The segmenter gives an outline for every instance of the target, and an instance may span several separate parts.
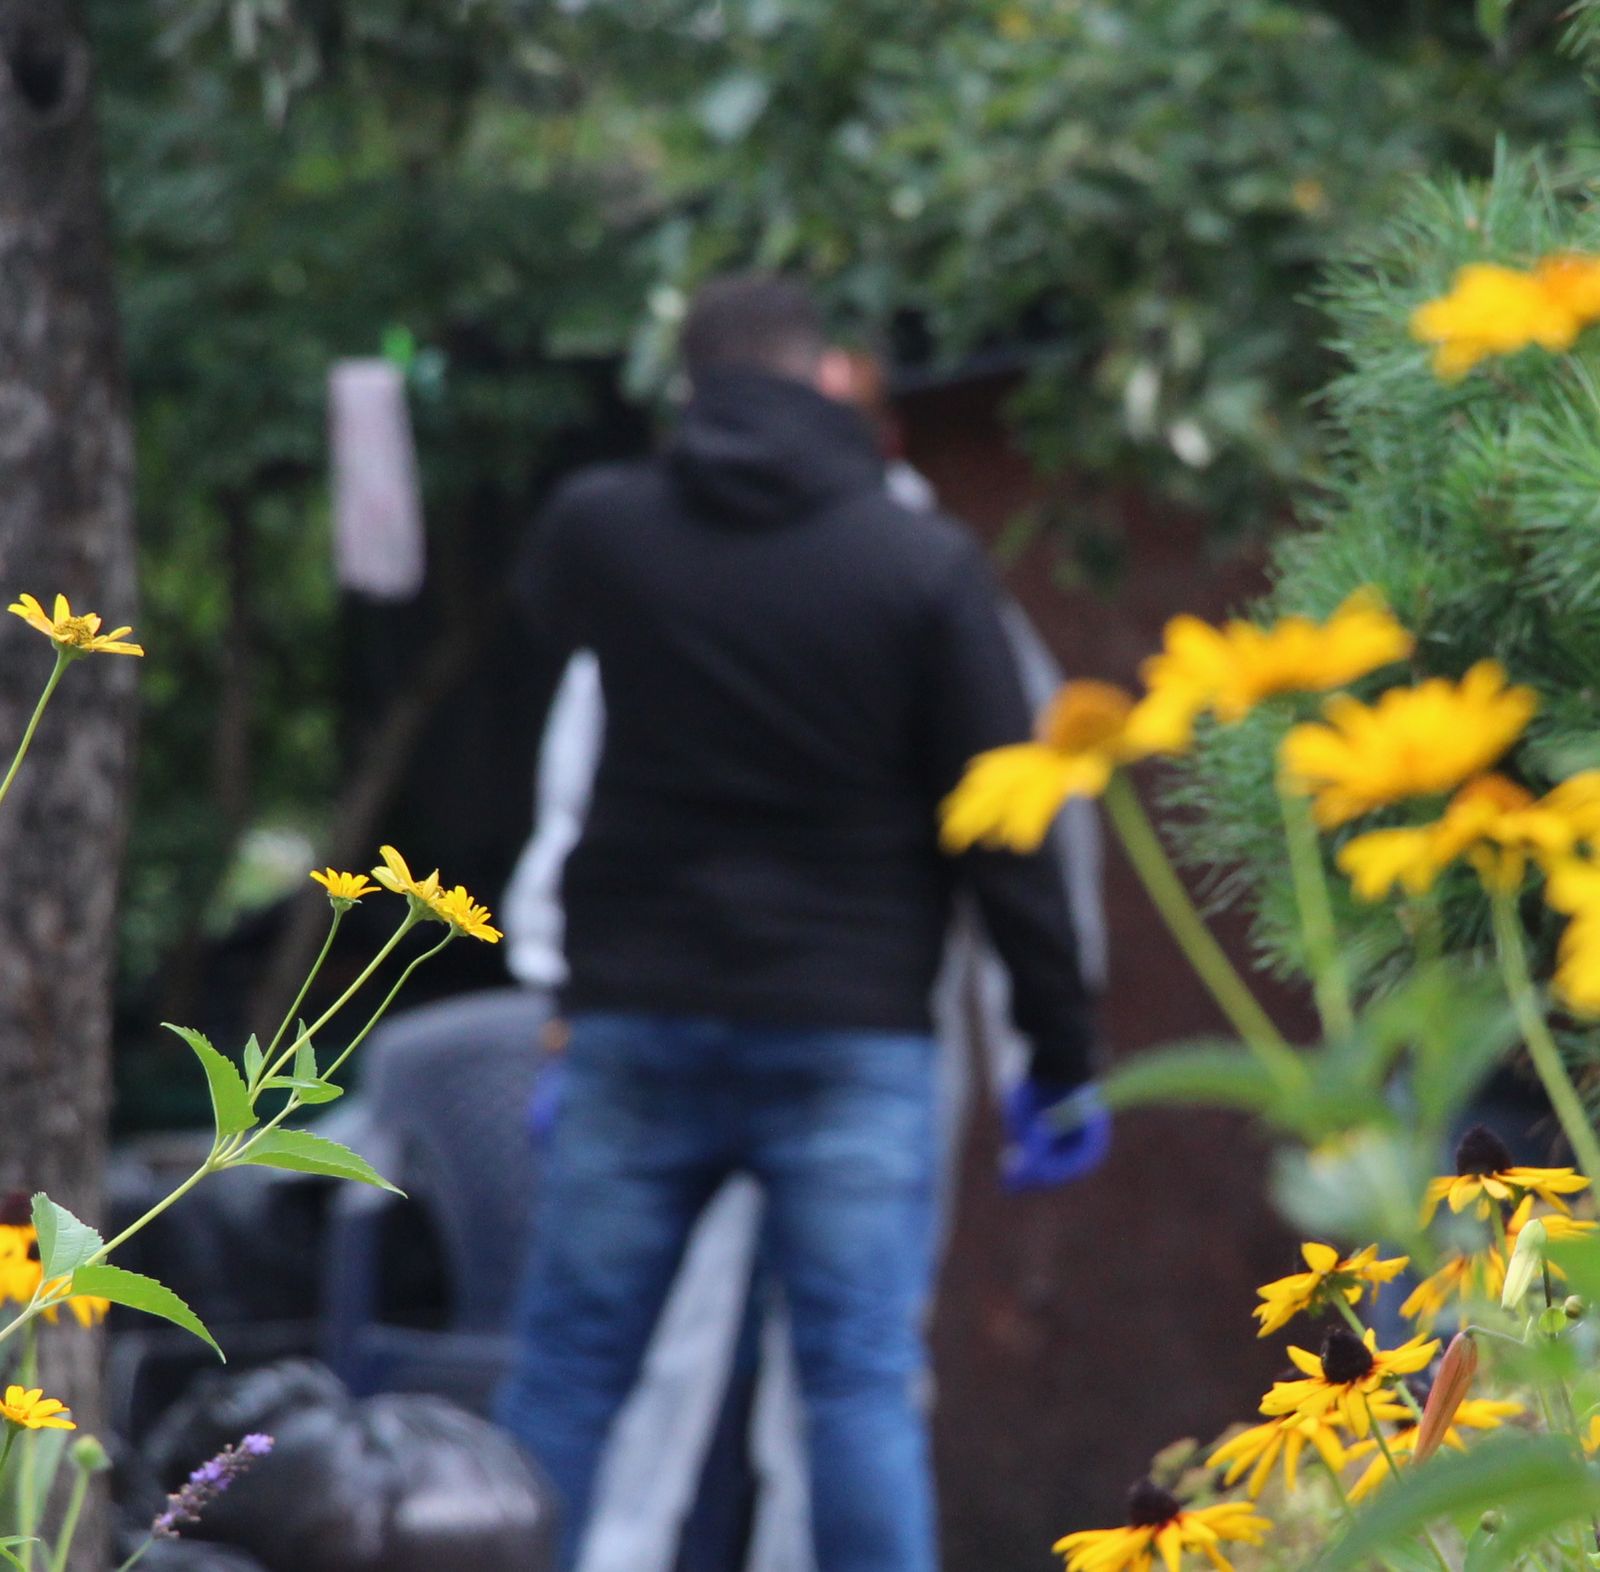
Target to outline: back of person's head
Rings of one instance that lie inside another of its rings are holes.
[[[693,297],[680,337],[680,355],[691,383],[716,370],[752,370],[803,382],[813,381],[829,347],[820,309],[810,290],[798,280],[769,273],[743,273],[718,276],[704,283]]]

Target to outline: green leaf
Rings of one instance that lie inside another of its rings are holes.
[[[326,1081],[301,1079],[297,1076],[274,1076],[262,1082],[263,1089],[283,1089],[295,1091],[299,1094],[302,1103],[311,1105],[329,1102],[344,1094],[344,1088]]]
[[[1123,1109],[1151,1103],[1187,1103],[1236,1108],[1259,1114],[1270,1110],[1280,1096],[1274,1081],[1250,1052],[1233,1044],[1203,1042],[1143,1053],[1114,1069],[1101,1084],[1102,1096],[1110,1109]]]
[[[386,1180],[360,1156],[342,1145],[308,1131],[278,1129],[265,1132],[250,1145],[237,1161],[352,1180],[376,1186],[396,1194],[404,1193]]]
[[[35,1536],[7,1536],[0,1539],[0,1556],[12,1566],[26,1571],[26,1564],[12,1552],[15,1546],[44,1543]]]
[[[32,1197],[32,1218],[38,1241],[42,1276],[47,1281],[67,1274],[89,1259],[104,1244],[101,1235],[40,1191]]]
[[[1412,1541],[1430,1523],[1497,1507],[1511,1520],[1537,1522],[1548,1528],[1587,1517],[1600,1506],[1600,1485],[1569,1442],[1547,1437],[1492,1437],[1464,1455],[1442,1456],[1406,1473],[1360,1514],[1349,1531],[1315,1563],[1316,1572],[1351,1572],[1390,1547]],[[1482,1567],[1503,1566],[1501,1544],[1521,1536],[1496,1533],[1483,1547]]]
[[[252,1034],[247,1042],[243,1056],[244,1069],[248,1081],[254,1082],[264,1065],[265,1056],[256,1035]]]
[[[246,1131],[259,1121],[250,1103],[249,1091],[237,1067],[214,1047],[201,1032],[169,1023],[162,1023],[190,1046],[200,1060],[208,1081],[218,1138]]]
[[[93,1295],[165,1319],[190,1332],[210,1346],[221,1359],[225,1359],[221,1349],[201,1320],[178,1295],[155,1279],[111,1265],[82,1266],[73,1274],[73,1293]]]
[[[296,1080],[314,1083],[318,1078],[318,1069],[314,1047],[308,1037],[300,1043],[295,1056],[293,1075]]]

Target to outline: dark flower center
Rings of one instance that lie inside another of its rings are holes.
[[[22,1190],[12,1190],[0,1197],[0,1225],[15,1227],[29,1226],[32,1220],[31,1202],[28,1193]]]
[[[1324,1378],[1331,1384],[1348,1384],[1358,1382],[1370,1374],[1374,1365],[1373,1355],[1362,1340],[1345,1328],[1334,1328],[1327,1333],[1321,1353]]]
[[[1158,1527],[1174,1519],[1181,1510],[1181,1503],[1176,1497],[1147,1478],[1136,1484],[1129,1493],[1127,1519],[1129,1527]]]
[[[1466,1131],[1459,1142],[1455,1155],[1457,1174],[1481,1176],[1500,1172],[1515,1165],[1512,1154],[1501,1139],[1486,1126],[1478,1125]]]

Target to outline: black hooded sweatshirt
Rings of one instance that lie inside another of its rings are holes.
[[[1062,882],[1051,859],[980,850],[950,859],[937,846],[937,806],[974,753],[1029,737],[1030,721],[982,549],[960,525],[891,501],[869,427],[853,409],[797,383],[746,371],[703,378],[664,457],[582,471],[561,487],[538,521],[518,579],[535,632],[565,652],[587,647],[597,654],[606,706],[605,740],[584,832],[564,871],[569,1010],[667,1011],[775,1026],[924,1030],[954,886],[969,884],[1012,980],[1014,1019],[1033,1045],[1035,1074],[1071,1085],[1088,1076],[1093,1032]]]

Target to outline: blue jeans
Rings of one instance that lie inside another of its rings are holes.
[[[679,1017],[595,1013],[573,1021],[565,1103],[553,1135],[519,1324],[521,1356],[499,1399],[499,1417],[545,1467],[567,1506],[562,1567],[574,1565],[604,1440],[633,1380],[701,1207],[732,1171],[752,1171],[767,1190],[764,1254],[787,1295],[807,1419],[815,1550],[823,1572],[933,1572],[937,1558],[926,1423],[920,1400],[925,1358],[921,1328],[932,1277],[935,1155],[932,1039],[915,1033],[761,1028]]]

